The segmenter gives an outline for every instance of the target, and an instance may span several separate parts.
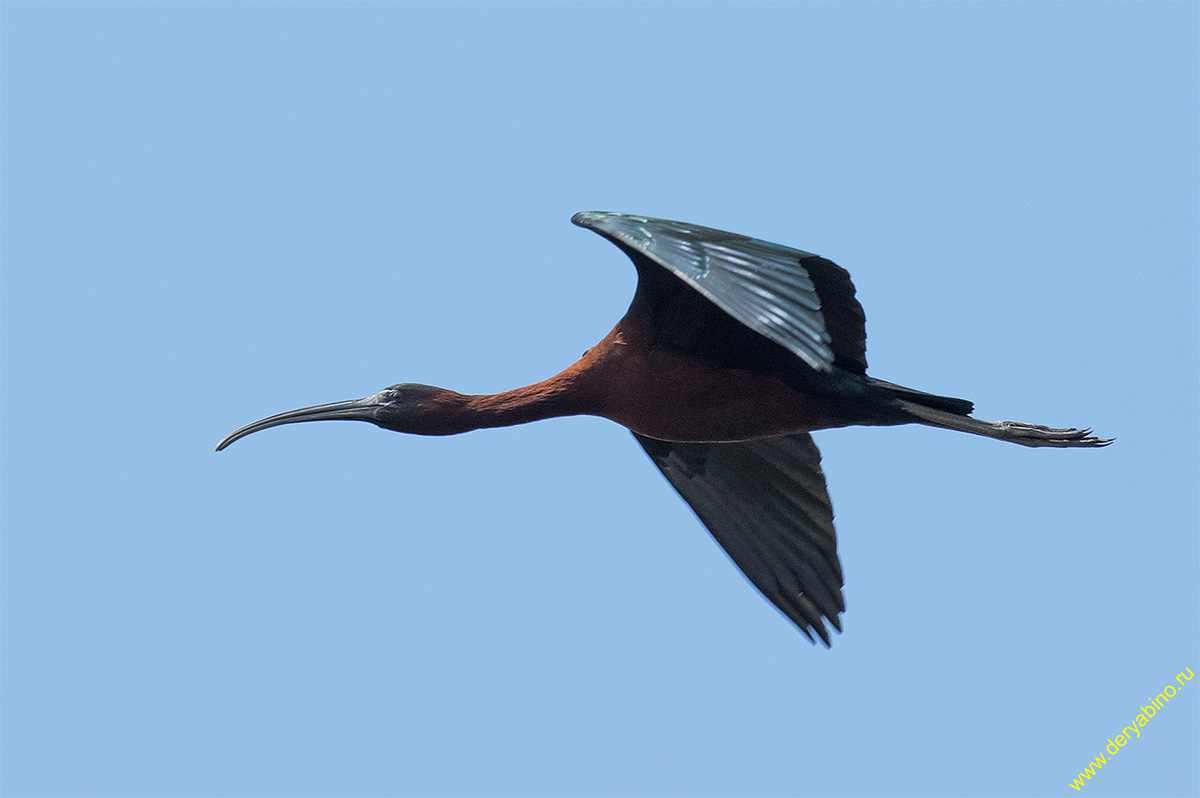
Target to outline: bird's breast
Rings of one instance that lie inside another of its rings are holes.
[[[597,386],[598,413],[640,434],[667,441],[737,441],[788,434],[841,425],[830,416],[826,402],[808,396],[786,384],[772,373],[729,368],[664,350],[631,346],[611,347],[595,365],[592,384]]]

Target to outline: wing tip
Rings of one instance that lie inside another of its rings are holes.
[[[623,217],[629,215],[614,212],[600,211],[581,211],[574,214],[571,218],[571,222],[578,226],[590,229],[600,229],[604,224],[605,220],[614,217]]]
[[[815,624],[812,627],[818,634],[822,643],[826,649],[832,648],[832,636],[824,621],[828,622],[838,634],[842,634],[842,626],[839,617],[840,613],[832,616],[826,615]],[[812,637],[802,626],[800,631],[803,631],[815,645],[816,641]]]

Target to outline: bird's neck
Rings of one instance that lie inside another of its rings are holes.
[[[607,394],[620,387],[622,374],[626,373],[630,347],[627,341],[630,325],[646,323],[639,320],[631,322],[628,313],[604,339],[587,351],[581,359],[557,375],[537,383],[497,394],[485,395],[467,395],[446,391],[435,402],[425,421],[430,434],[453,434],[477,429],[501,427],[527,423],[550,418],[577,415],[596,415],[609,417]]]
[[[454,434],[479,429],[502,427],[528,423],[549,418],[592,413],[582,393],[577,369],[572,368],[539,383],[491,395],[466,395],[448,391],[440,395],[427,410],[425,419],[432,434]]]

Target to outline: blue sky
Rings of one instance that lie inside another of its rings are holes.
[[[1065,795],[1077,773],[1183,668],[1200,669],[1198,578],[1198,8],[1195,3],[640,4],[5,3],[2,21],[3,482],[1,788],[8,796],[623,795]],[[845,630],[829,651],[811,646],[744,581],[625,431],[600,419],[574,418],[437,440],[400,436],[362,424],[299,425],[264,432],[215,455],[219,437],[263,415],[413,381],[484,393],[537,381],[565,367],[609,330],[632,296],[634,270],[613,246],[567,222],[578,209],[615,210],[692,221],[819,252],[851,270],[868,317],[871,373],[912,387],[974,399],[980,417],[1093,427],[1119,441],[1101,451],[1034,450],[922,427],[819,432],[846,572]],[[1192,682],[1078,794],[1184,796],[1200,792],[1200,682]]]

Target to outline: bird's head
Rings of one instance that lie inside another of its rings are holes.
[[[267,428],[286,424],[315,421],[338,420],[366,421],[388,430],[418,434],[434,435],[447,434],[460,430],[448,428],[446,422],[452,410],[461,406],[462,395],[432,386],[410,383],[391,386],[371,396],[302,408],[272,415],[242,427],[224,438],[217,445],[216,450],[220,451],[243,437]]]

